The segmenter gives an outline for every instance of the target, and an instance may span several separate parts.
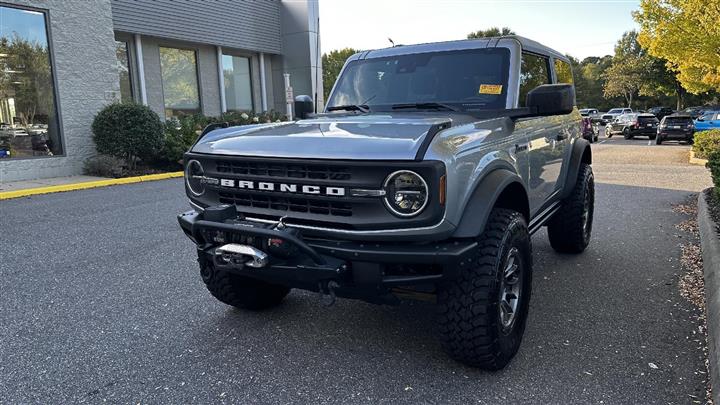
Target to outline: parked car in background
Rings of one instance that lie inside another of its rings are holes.
[[[590,118],[592,123],[594,124],[598,123],[601,119],[601,115],[602,115],[597,109],[593,108],[583,108],[585,109],[580,109],[579,111],[583,117],[587,117]]]
[[[663,117],[657,129],[656,144],[661,145],[664,141],[671,140],[676,140],[683,141],[689,144],[693,143],[695,128],[692,117],[686,114],[674,114]]]
[[[598,141],[598,133],[594,126],[591,118],[587,116],[583,116],[582,121],[582,134],[583,138],[587,140],[591,143]]]
[[[613,108],[606,113],[601,116],[601,125],[605,125],[614,120],[620,116],[624,114],[632,113],[633,112],[631,108]]]
[[[697,106],[693,106],[695,107],[688,107],[681,111],[684,114],[690,115],[693,119],[695,119],[699,117],[702,113],[705,108],[706,107]]]
[[[720,129],[720,111],[716,110],[711,111],[704,111],[701,116],[697,117],[694,124],[696,132],[714,129]]]
[[[654,115],[647,113],[632,113],[628,114],[624,114],[608,124],[606,127],[606,136],[611,137],[615,134],[622,133],[625,139],[631,139],[637,136],[647,136],[651,139],[655,139],[657,132],[659,121]]]
[[[666,116],[673,114],[675,111],[672,109],[668,107],[651,107],[647,112],[654,115],[659,120],[660,120]]]

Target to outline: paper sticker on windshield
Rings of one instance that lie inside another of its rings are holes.
[[[481,84],[479,88],[479,94],[485,94],[500,95],[502,92],[502,85],[482,84]]]

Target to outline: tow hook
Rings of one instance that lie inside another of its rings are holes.
[[[335,280],[331,280],[326,282],[319,282],[319,294],[322,305],[328,307],[333,305],[336,301],[336,295],[334,290],[340,286]]]
[[[260,268],[265,267],[268,263],[268,255],[265,253],[251,246],[238,244],[227,244],[215,249],[216,260],[221,263],[227,265],[243,266],[244,265],[254,268]]]

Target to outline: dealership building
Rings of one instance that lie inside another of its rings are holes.
[[[8,0],[0,0],[0,182],[82,174],[83,162],[95,153],[91,129],[92,119],[103,106],[116,101],[133,101],[148,105],[164,119],[184,114],[200,113],[215,117],[226,111],[285,111],[286,94],[283,75],[288,72],[295,95],[306,94],[320,98],[317,105],[322,105],[322,76],[319,49],[317,0]]]

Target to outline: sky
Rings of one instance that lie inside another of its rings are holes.
[[[0,37],[5,37],[11,40],[16,33],[22,38],[31,42],[35,42],[43,46],[47,46],[47,40],[45,30],[45,20],[43,14],[37,12],[5,7],[0,8]]]
[[[582,59],[589,56],[601,56],[613,54],[614,45],[624,32],[638,28],[631,15],[632,11],[639,8],[639,0],[320,0],[320,28],[322,53],[347,47],[363,50],[389,47],[389,37],[397,44],[409,44],[464,39],[468,33],[492,27],[508,27],[518,34],[537,41],[558,51]]]

